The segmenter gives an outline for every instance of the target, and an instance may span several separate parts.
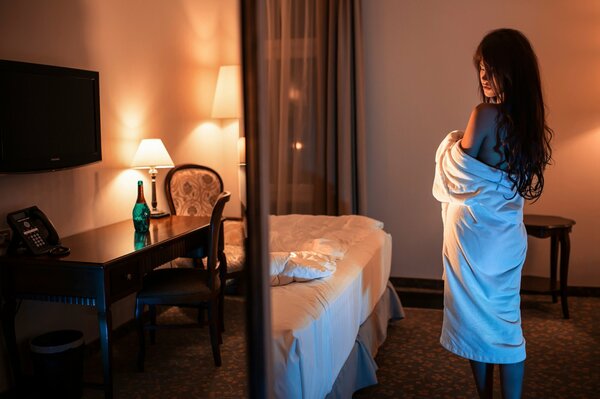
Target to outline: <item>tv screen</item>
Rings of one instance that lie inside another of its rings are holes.
[[[4,60],[0,60],[0,173],[16,173],[50,171],[84,165],[101,160],[100,108],[99,103],[99,72],[69,68]]]

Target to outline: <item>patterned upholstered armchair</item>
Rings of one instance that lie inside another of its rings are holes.
[[[223,190],[223,183],[219,174],[214,170],[205,166],[194,164],[183,164],[170,170],[165,179],[165,190],[171,213],[178,215],[201,216],[210,216],[216,199]],[[227,278],[239,277],[244,268],[243,225],[238,221],[224,221],[224,250]],[[193,260],[189,258],[179,258],[175,263],[180,267],[193,266]]]

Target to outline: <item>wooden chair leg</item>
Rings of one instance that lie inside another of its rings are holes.
[[[152,327],[152,329],[150,329],[150,342],[153,346],[154,345],[156,341],[156,329],[155,331],[156,323],[156,305],[149,305],[150,320],[150,324]]]
[[[210,336],[213,355],[215,366],[220,367],[221,365],[221,360],[219,340],[220,331],[219,330],[220,328],[218,322],[218,305],[215,301],[211,301],[208,313],[209,313],[209,322]]]
[[[221,333],[225,331],[224,326],[224,296],[226,287],[227,279],[227,260],[224,252],[220,250],[218,254],[218,257],[220,265],[219,273],[220,283],[219,303],[218,307],[220,324],[219,326]]]
[[[225,331],[224,326],[224,298],[222,295],[219,299],[218,310],[219,324],[219,328],[221,334]]]
[[[142,372],[144,371],[145,349],[145,345],[144,324],[143,315],[144,305],[140,301],[136,301],[135,315],[137,327],[139,347],[138,353],[137,362],[138,371]]]

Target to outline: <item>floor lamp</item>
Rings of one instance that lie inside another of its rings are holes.
[[[214,98],[211,117],[218,119],[228,119],[235,120],[238,125],[238,137],[239,135],[239,120],[241,116],[242,103],[241,98],[241,73],[239,65],[226,65],[220,67],[218,75]],[[246,202],[245,189],[245,139],[243,136],[238,138],[238,155],[239,161],[238,178],[242,210],[242,219],[244,220]]]

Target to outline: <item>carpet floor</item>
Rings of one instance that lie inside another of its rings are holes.
[[[524,295],[522,299],[522,324],[527,346],[527,355],[524,381],[523,398],[550,399],[582,398],[591,399],[600,397],[600,298],[587,298],[575,297],[569,298],[570,320],[563,319],[559,302],[553,305],[547,296],[534,296]],[[443,349],[439,343],[442,320],[442,310],[406,308],[406,319],[391,323],[388,329],[388,338],[380,349],[376,359],[379,369],[377,373],[379,384],[359,391],[354,395],[354,399],[377,398],[477,398],[469,362]],[[500,398],[499,373],[496,366],[494,398]]]
[[[226,301],[226,331],[223,337],[222,353],[223,365],[219,368],[214,368],[207,329],[193,329],[158,331],[156,345],[148,346],[145,373],[136,372],[137,335],[132,331],[115,340],[114,347],[115,398],[244,398],[246,394],[246,356],[244,330],[244,300],[238,297],[228,297]],[[569,297],[571,318],[565,321],[561,316],[560,304],[554,304],[545,296],[523,296],[522,313],[524,334],[527,341],[527,359],[523,398],[599,398],[600,393],[600,298]],[[390,324],[387,339],[377,356],[379,384],[354,393],[354,399],[375,398],[477,398],[468,362],[444,350],[438,342],[442,319],[442,311],[438,309],[407,308],[405,319]],[[98,380],[101,375],[101,364],[98,354],[86,359],[85,370],[86,380]],[[196,314],[169,308],[160,318],[185,322],[195,318]],[[102,392],[85,388],[84,398],[103,398]],[[495,397],[499,397],[500,386],[496,382]]]

